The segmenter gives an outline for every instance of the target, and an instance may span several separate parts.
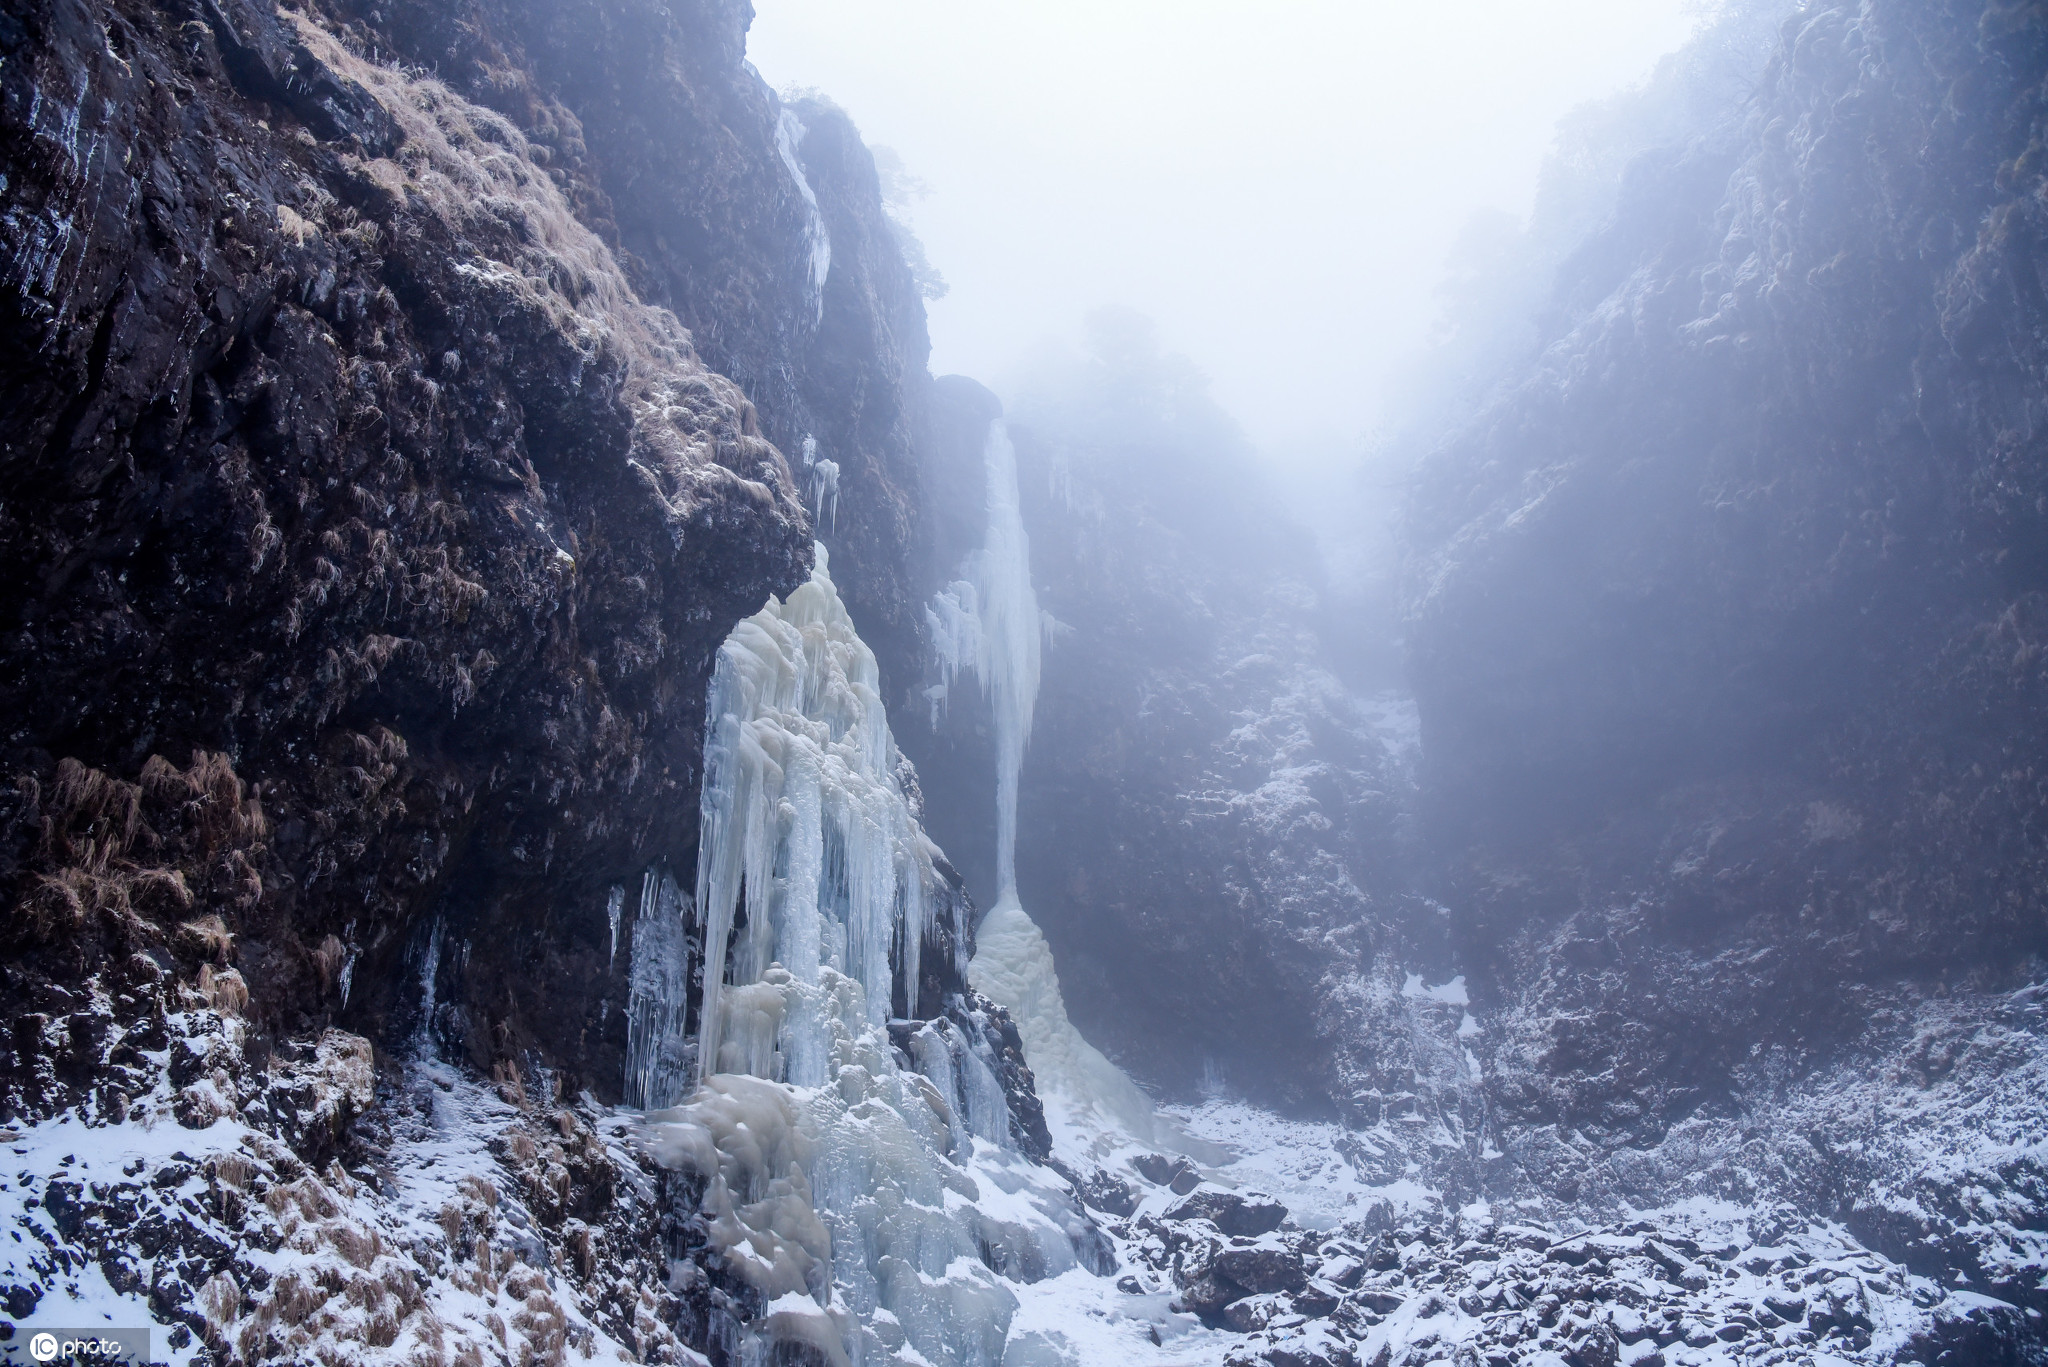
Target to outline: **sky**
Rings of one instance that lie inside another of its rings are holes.
[[[1154,318],[1165,346],[1190,356],[1283,478],[1308,478],[1360,447],[1401,361],[1428,338],[1446,249],[1477,210],[1527,213],[1556,121],[1576,105],[1639,82],[1693,30],[1698,0],[1047,0],[758,0],[748,55],[772,86],[814,88],[846,109],[870,144],[892,147],[930,190],[906,215],[952,290],[930,307],[934,373],[969,373],[1001,392],[1022,363],[1052,339],[1079,340],[1085,315],[1103,304],[1134,308]]]

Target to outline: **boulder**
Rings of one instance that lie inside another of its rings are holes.
[[[1243,1237],[1256,1237],[1278,1229],[1287,1216],[1287,1208],[1268,1197],[1254,1195],[1249,1197],[1214,1187],[1201,1187],[1191,1192],[1165,1212],[1166,1218],[1174,1220],[1207,1219],[1225,1234]]]
[[[1225,1249],[1218,1253],[1213,1264],[1214,1272],[1254,1292],[1298,1291],[1306,1285],[1306,1278],[1302,1260],[1299,1255],[1288,1250],[1267,1245],[1255,1245],[1251,1247]]]
[[[1197,1315],[1205,1321],[1214,1322],[1228,1304],[1243,1297],[1246,1289],[1213,1272],[1196,1279],[1185,1286],[1171,1304],[1174,1310]]]

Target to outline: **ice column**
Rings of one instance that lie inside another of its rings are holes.
[[[942,677],[935,705],[962,670],[972,670],[979,678],[992,706],[997,740],[997,844],[999,900],[1014,895],[1018,781],[1039,685],[1045,621],[1031,583],[1028,539],[1022,523],[1014,449],[1003,420],[993,421],[984,445],[988,521],[984,547],[967,559],[962,578],[936,596],[926,613]]]
[[[914,818],[896,775],[900,760],[881,702],[876,658],[858,636],[830,579],[827,550],[819,544],[811,581],[738,625],[720,650],[709,695],[696,902],[704,933],[703,1002],[698,1076],[734,1071],[773,1076],[776,1061],[762,1053],[754,995],[744,991],[778,963],[800,983],[815,984],[826,966],[859,982],[874,1025],[885,1021],[893,996],[892,948],[898,948],[909,1008],[916,1012],[921,948],[939,884],[933,848]],[[808,1086],[820,1082],[824,1044],[802,1020],[782,1024],[787,1080]]]
[[[1140,1090],[1073,1027],[1064,1006],[1050,948],[1018,898],[1015,869],[1018,786],[1040,681],[1044,637],[1053,619],[1041,611],[1031,581],[1028,537],[1023,526],[1014,446],[1002,419],[993,421],[984,445],[988,520],[984,547],[969,558],[962,579],[940,594],[927,611],[945,691],[962,669],[974,669],[990,701],[996,733],[998,899],[977,931],[977,951],[969,971],[971,985],[1008,1009],[1016,1022],[1058,1143],[1093,1143],[1105,1129],[1121,1129],[1149,1143],[1155,1138],[1151,1105]]]

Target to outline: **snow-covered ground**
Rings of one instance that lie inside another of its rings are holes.
[[[390,1132],[375,1167],[311,1166],[267,1130],[284,1104],[316,1122],[372,1103],[369,1046],[331,1031],[296,1069],[240,1077],[230,1064],[241,1022],[204,1011],[170,1016],[170,1043],[150,1057],[160,1082],[116,1118],[73,1110],[16,1130],[0,1147],[0,1287],[9,1317],[28,1328],[151,1328],[154,1360],[186,1367],[210,1344],[251,1361],[454,1363],[544,1359],[569,1346],[586,1362],[633,1362],[658,1345],[679,1362],[698,1361],[660,1321],[655,1301],[610,1307],[646,1333],[630,1348],[596,1324],[586,1306],[600,1281],[569,1274],[574,1252],[541,1235],[542,1219],[528,1198],[533,1170],[580,1147],[623,1174],[635,1173],[622,1123],[594,1126],[573,1111],[546,1107],[431,1060],[410,1065],[377,1110]],[[193,1062],[213,1064],[211,1074],[178,1086]],[[652,1188],[637,1196],[652,1221]]]

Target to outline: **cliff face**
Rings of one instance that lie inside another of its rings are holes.
[[[335,13],[365,50],[426,68],[476,102],[502,113],[545,149],[546,164],[584,219],[613,248],[640,296],[675,313],[710,367],[734,380],[758,407],[764,432],[791,460],[807,504],[817,509],[820,484],[805,448],[837,466],[838,499],[819,521],[851,610],[889,672],[900,673],[920,655],[918,602],[906,566],[922,538],[915,447],[925,415],[928,346],[922,300],[885,223],[872,159],[843,112],[812,100],[784,106],[743,63],[751,4],[722,0],[678,5],[409,0],[399,4],[343,3]]]
[[[0,968],[6,991],[0,1110],[26,1174],[0,1300],[11,1322],[66,1301],[95,1276],[210,1361],[558,1359],[569,1348],[651,1362],[727,1355],[763,1296],[708,1243],[705,1183],[634,1148],[614,1120],[634,1016],[634,939],[663,867],[687,882],[696,858],[706,684],[733,623],[805,580],[820,531],[893,673],[920,653],[908,597],[925,345],[921,304],[884,223],[871,160],[843,116],[820,105],[785,111],[742,62],[746,8],[412,6],[288,15],[262,3],[85,6],[57,0],[0,16],[0,360],[9,381],[0,415],[0,770]],[[1033,1143],[1031,1079],[1001,1012],[955,995],[956,1035],[984,1039]],[[961,991],[954,898],[925,948],[930,996]]]
[[[1639,162],[1612,223],[1565,266],[1543,357],[1428,465],[1416,497],[1409,634],[1425,744],[1424,798],[1463,957],[1493,1011],[1491,1092],[1503,1123],[1557,1138],[1529,1170],[1557,1196],[1628,1187],[1586,1155],[1657,1147],[1678,1171],[1673,1128],[1763,1114],[1797,1096],[1816,1148],[1756,1160],[1757,1183],[1781,1182],[1977,1275],[2000,1239],[1957,1233],[1972,1220],[1947,1192],[1913,1215],[1869,1185],[1911,1181],[1896,1119],[1815,1123],[1818,1071],[1854,1056],[1913,1077],[1912,1051],[1935,1046],[1947,1062],[1909,1086],[1930,1087],[1969,1051],[1989,1137],[2028,1123],[2018,1098],[1993,1099],[1997,1074],[2038,1046],[2002,996],[2040,973],[2048,688],[2041,650],[2048,499],[2042,445],[2044,15],[2036,5],[1817,6],[1788,25],[1735,155],[1696,147]],[[2015,1194],[2039,1180],[2024,1163],[1984,1179]],[[2015,1197],[2018,1228],[2042,1228],[2038,1203]],[[2010,1266],[1991,1280],[2023,1297]]]
[[[607,904],[653,863],[693,864],[703,695],[714,651],[734,621],[802,579],[817,508],[855,605],[898,659],[916,650],[902,591],[925,347],[921,305],[883,225],[871,162],[842,115],[814,106],[786,115],[741,61],[745,10],[415,6],[297,20],[260,6],[95,9],[59,3],[10,12],[5,89],[4,467],[6,789],[0,875],[25,910],[10,927],[20,982],[87,975],[135,948],[238,966],[266,1032],[302,1032],[334,1018],[392,1040],[415,1029],[429,944],[441,946],[438,1030],[480,1066],[521,1057],[610,1096],[621,1077],[626,981]],[[55,1097],[18,1073],[10,1105],[37,1109]],[[762,396],[760,407],[701,357],[692,335]],[[401,77],[357,54],[437,69],[443,79]]]
[[[1008,414],[1039,602],[1049,616],[1041,686],[1020,787],[1018,873],[1020,896],[1054,947],[1070,1012],[1083,1031],[1150,1082],[1187,1097],[1207,1082],[1313,1110],[1351,1101],[1397,1044],[1349,1017],[1409,949],[1408,857],[1400,831],[1409,780],[1398,751],[1398,725],[1334,677],[1319,639],[1320,569],[1302,534],[1265,490],[1250,449],[1179,362],[1114,320],[1103,321],[1097,356],[1042,380]],[[932,737],[905,723],[930,803],[929,822],[973,886],[993,888],[993,757],[986,705],[966,679],[954,686]],[[933,505],[942,583],[981,540],[981,446],[997,405],[968,382],[946,379],[934,426]]]

